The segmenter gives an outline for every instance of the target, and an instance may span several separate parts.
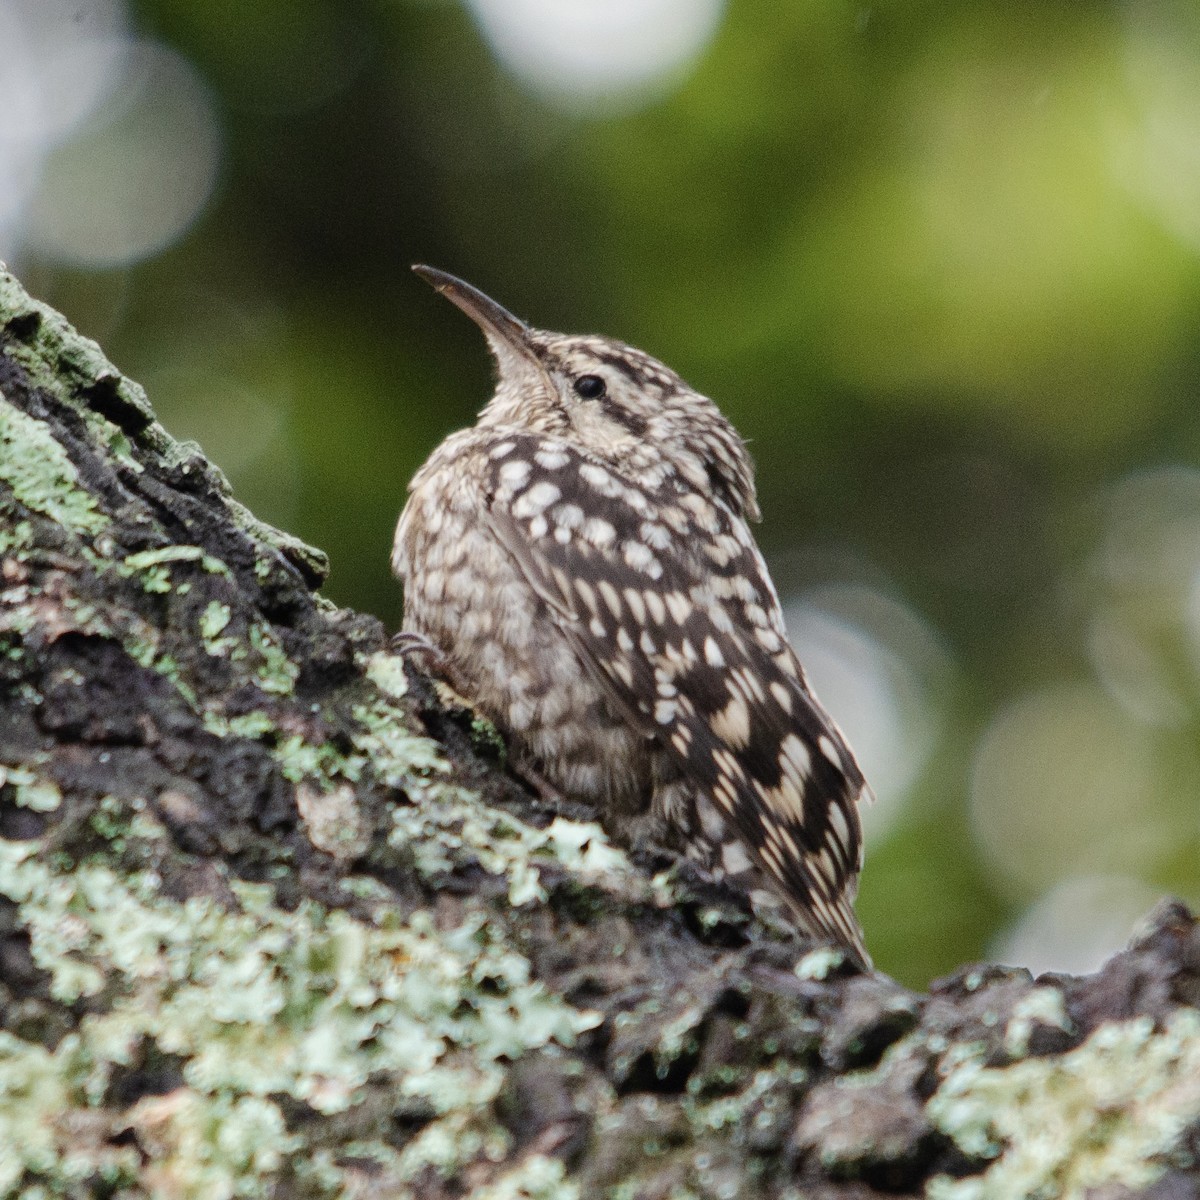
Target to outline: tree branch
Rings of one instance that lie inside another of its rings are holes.
[[[807,953],[752,919],[736,896],[613,846],[586,813],[554,814],[509,777],[489,732],[390,652],[380,622],[321,600],[325,556],[249,515],[197,447],[170,439],[142,394],[54,312],[29,300],[13,277],[0,273],[0,1196],[625,1198],[970,1197],[1200,1195],[1200,932],[1182,906],[1163,906],[1142,938],[1092,978],[1043,977],[989,965],[965,970],[922,996],[849,970],[832,950]]]

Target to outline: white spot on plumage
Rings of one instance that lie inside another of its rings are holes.
[[[721,634],[728,635],[734,633],[734,625],[728,613],[722,607],[712,606],[707,609],[707,615],[714,628]]]
[[[744,606],[743,612],[745,617],[748,622],[758,627],[768,627],[768,621],[766,611],[758,603],[749,603]]]
[[[527,697],[521,697],[513,701],[508,714],[508,723],[510,728],[514,730],[524,730],[528,728],[534,717],[534,707]]]
[[[558,470],[565,466],[570,461],[570,457],[561,446],[553,445],[548,445],[536,451],[534,456],[537,463],[547,470]]]
[[[766,693],[762,683],[757,674],[744,667],[738,669],[733,675],[748,698],[760,703],[766,703]]]
[[[625,563],[633,569],[648,574],[653,580],[662,576],[662,567],[659,561],[647,545],[641,542],[628,540],[623,543],[622,551]]]
[[[758,781],[755,785],[764,807],[772,813],[778,821],[796,821],[801,819],[800,798],[793,784],[785,781],[770,789]],[[779,839],[779,828],[773,824],[768,829],[767,836]]]
[[[646,615],[644,602],[639,591],[633,588],[625,588],[624,596],[637,625],[643,625]]]
[[[703,832],[712,843],[719,843],[728,837],[728,829],[723,817],[708,797],[702,794],[697,798],[695,808],[696,816]]]
[[[737,598],[747,604],[755,602],[758,596],[757,590],[753,582],[744,575],[732,576],[730,583],[733,593]]]
[[[561,594],[569,597],[571,589],[571,582],[566,573],[562,568],[552,566],[551,571],[554,580],[558,587]]]
[[[427,535],[435,536],[441,532],[445,523],[445,513],[439,508],[428,506],[425,515],[425,526]]]
[[[598,612],[598,604],[594,590],[591,585],[586,579],[578,578],[573,581],[575,589],[582,599],[590,612],[594,615]]]
[[[736,813],[739,801],[737,790],[733,780],[723,776],[713,785],[713,795],[726,811],[732,814]]]
[[[799,668],[799,664],[791,650],[786,650],[782,653],[774,655],[773,660],[779,669],[790,678],[798,680],[802,679],[802,673]]]
[[[741,696],[733,696],[725,707],[712,715],[710,725],[714,734],[724,742],[736,749],[742,749],[749,743],[751,718],[749,707]]]
[[[703,549],[706,556],[719,568],[724,568],[730,563],[731,557],[722,544],[720,539],[712,543],[704,544]]]
[[[715,597],[721,600],[730,600],[734,598],[734,587],[732,582],[728,577],[718,576],[707,581],[707,587]]]
[[[643,595],[648,613],[656,624],[661,625],[666,621],[666,607],[662,597],[655,591],[646,591]]]
[[[612,498],[619,494],[621,490],[621,486],[605,468],[593,463],[584,463],[580,468],[579,473],[582,479],[604,496]]]
[[[560,488],[547,480],[539,480],[517,497],[512,506],[512,514],[519,519],[542,513],[549,507],[561,499],[562,493]]]
[[[823,877],[831,889],[836,888],[838,883],[838,871],[827,847],[822,847],[816,855],[811,856],[810,861],[815,861]]]
[[[772,868],[777,876],[784,875],[783,855],[779,846],[768,839],[760,845],[759,852]]]
[[[778,652],[783,643],[778,634],[772,628],[759,626],[754,628],[754,639],[769,654],[773,654]]]
[[[788,825],[784,824],[777,827],[775,830],[776,835],[781,843],[793,858],[798,859],[802,857],[802,852],[795,839]]]
[[[499,470],[499,478],[502,484],[514,490],[524,486],[532,472],[531,464],[525,460],[518,459],[503,464]]]
[[[650,548],[661,551],[666,550],[671,546],[672,536],[669,530],[663,525],[656,522],[647,521],[642,523],[639,529],[639,534],[642,539]]]
[[[715,668],[722,668],[726,665],[726,661],[716,640],[710,636],[705,638],[704,647],[704,659],[707,664]]]
[[[445,586],[445,575],[441,570],[431,569],[426,572],[421,582],[422,589],[427,600],[432,603],[440,603],[443,597]]]
[[[834,804],[829,807],[827,817],[831,831],[843,851],[849,851],[852,844],[850,829],[847,819],[840,805]]]
[[[793,698],[791,690],[785,685],[773,680],[769,686],[770,693],[775,701],[786,714],[791,715],[793,711]]]
[[[712,757],[719,771],[726,776],[732,785],[746,782],[746,774],[740,762],[728,748],[722,746],[712,749]]]
[[[696,492],[686,492],[678,498],[678,503],[692,514],[700,526],[707,532],[716,532],[716,515],[714,507],[706,497]]]
[[[583,524],[585,517],[583,510],[579,505],[571,503],[565,503],[555,508],[551,515],[556,524],[564,529],[571,530],[577,529]]]
[[[606,579],[602,579],[597,582],[597,589],[614,617],[619,620],[623,612],[620,598],[616,588]]]
[[[840,753],[832,740],[826,735],[822,734],[818,740],[818,746],[824,756],[836,767],[840,770],[844,769]]]
[[[795,783],[798,788],[802,788],[811,773],[811,755],[808,747],[799,735],[793,732],[788,734],[780,746],[780,766],[783,773]]]
[[[675,535],[686,535],[689,531],[689,520],[687,514],[677,507],[669,504],[657,514],[659,520],[665,523]],[[668,541],[671,535],[668,533]]]
[[[642,492],[633,488],[625,488],[621,497],[626,504],[638,514],[644,514],[650,507],[650,503]]]
[[[689,598],[677,591],[673,591],[666,594],[664,599],[673,619],[680,625],[684,624],[692,612],[692,606]]]
[[[721,864],[726,873],[733,875],[741,875],[750,869],[752,865],[751,861],[745,849],[741,843],[736,841],[729,841],[723,845],[721,853]]]
[[[591,517],[585,520],[581,532],[583,537],[599,549],[604,549],[616,539],[616,530],[612,524],[603,518]]]

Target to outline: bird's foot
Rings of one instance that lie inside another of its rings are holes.
[[[390,641],[391,652],[408,659],[425,658],[425,664],[431,671],[439,673],[445,669],[447,662],[445,653],[424,635],[416,632],[402,630],[394,635]]]
[[[512,773],[534,793],[543,807],[555,815],[576,821],[596,821],[597,815],[594,807],[583,802],[572,800],[547,779],[545,775],[529,762],[513,758],[509,763]]]

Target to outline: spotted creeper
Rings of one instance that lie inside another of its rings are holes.
[[[870,964],[852,906],[863,853],[858,804],[870,793],[843,735],[815,698],[787,638],[779,601],[747,522],[759,519],[751,459],[740,436],[713,403],[648,354],[605,337],[561,335],[532,329],[474,287],[441,271],[419,265],[415,271],[481,326],[497,363],[498,384],[474,426],[449,436],[417,472],[396,531],[391,565],[405,587],[405,630],[436,649],[444,675],[506,734],[519,761],[557,791],[595,805],[617,838],[679,849],[709,868],[782,900],[795,924],[814,939],[836,943],[864,968]]]

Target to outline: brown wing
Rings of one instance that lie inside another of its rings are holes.
[[[489,514],[494,530],[558,621],[583,661],[629,721],[662,743],[689,776],[708,792],[746,848],[809,933],[839,942],[867,962],[852,904],[862,854],[857,806],[866,785],[840,732],[812,695],[785,636],[778,600],[745,522],[721,503],[672,484],[670,475],[639,482],[616,474],[567,445],[516,435],[512,452],[494,460]]]

